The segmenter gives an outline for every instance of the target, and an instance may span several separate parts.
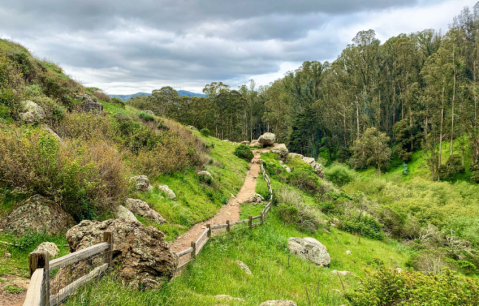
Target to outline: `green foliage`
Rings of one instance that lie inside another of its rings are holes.
[[[441,178],[446,179],[453,179],[457,174],[461,174],[465,172],[465,169],[462,163],[462,157],[458,154],[452,154],[448,159],[445,165],[441,165],[439,168],[439,173]]]
[[[363,236],[378,240],[382,240],[386,237],[383,231],[380,224],[374,217],[366,215],[361,214],[359,217],[347,216],[341,218],[339,228],[348,232],[362,235]]]
[[[405,176],[409,175],[410,174],[408,166],[404,161],[402,165],[403,167],[402,175]]]
[[[125,109],[126,105],[125,102],[118,98],[111,98],[111,101],[110,102],[118,106],[123,109]]]
[[[326,179],[332,182],[341,187],[355,180],[356,178],[356,173],[348,167],[344,165],[340,164],[335,164],[332,166],[324,169],[324,173],[326,177]]]
[[[288,175],[288,181],[291,185],[295,186],[300,189],[308,192],[313,194],[319,191],[321,184],[321,179],[314,173],[308,169],[300,168],[296,168]]]
[[[289,206],[283,203],[282,203],[277,206],[279,217],[283,220],[283,224],[286,225],[293,223],[297,221],[298,215],[299,212],[297,208],[293,206]]]
[[[138,114],[139,118],[146,122],[151,122],[155,121],[155,120],[154,116],[146,113],[143,113],[143,112]]]
[[[353,154],[349,162],[357,169],[365,168],[368,166],[375,166],[381,174],[381,167],[387,167],[391,159],[391,150],[388,145],[389,139],[385,133],[379,131],[375,128],[368,128],[363,134],[360,139],[356,140],[351,148]]]
[[[9,294],[18,294],[24,292],[26,289],[22,287],[18,287],[14,285],[7,285],[3,287],[3,290],[7,292]]]
[[[469,170],[472,172],[471,179],[473,182],[478,183],[479,183],[479,163],[475,163],[471,165]]]
[[[233,154],[240,158],[244,159],[249,162],[250,161],[253,159],[254,155],[250,147],[242,144],[238,146],[237,146]]]
[[[378,305],[475,305],[479,303],[479,283],[477,280],[460,276],[447,269],[441,274],[429,275],[418,272],[399,272],[390,270],[381,264],[378,271],[369,271],[362,280],[359,288],[346,294],[347,299],[355,306]]]
[[[206,137],[210,136],[210,130],[206,128],[202,128],[200,131],[201,134]]]

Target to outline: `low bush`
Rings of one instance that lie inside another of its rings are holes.
[[[138,114],[139,118],[146,122],[151,122],[155,121],[155,120],[154,116],[146,113],[143,113],[143,112]]]
[[[345,293],[352,306],[408,305],[479,305],[479,281],[476,279],[463,277],[455,273],[448,269],[444,269],[443,273],[430,275],[419,272],[409,272],[405,271],[399,272],[387,268],[382,265],[375,271],[368,271],[365,277],[361,280],[359,288],[353,291]]]
[[[206,128],[204,128],[200,130],[200,132],[203,136],[207,137],[210,136],[210,130]]]
[[[278,205],[278,213],[283,222],[284,225],[287,225],[293,223],[297,221],[299,211],[298,210],[295,206],[289,206],[283,203],[282,203]]]
[[[296,168],[288,175],[288,182],[293,185],[302,190],[313,194],[318,192],[321,184],[321,180],[312,172],[305,169],[300,168],[296,169]]]
[[[341,187],[355,180],[356,178],[356,173],[355,171],[350,169],[346,166],[341,164],[336,164],[332,166],[324,169],[324,174],[325,172],[326,179],[332,182]]]
[[[99,100],[107,102],[111,102],[112,99],[111,99],[109,95],[100,90],[96,90],[92,92],[95,97]]]
[[[116,98],[111,98],[111,101],[110,102],[124,109],[125,109],[126,105],[125,102],[120,99],[115,97]]]
[[[362,215],[358,217],[347,216],[343,216],[340,220],[339,228],[345,231],[378,240],[382,240],[386,237],[383,231],[382,232],[381,224],[373,217],[366,215]]]
[[[446,163],[446,164],[440,166],[439,169],[439,173],[441,178],[446,179],[453,179],[457,174],[461,174],[465,172],[465,168],[462,163],[462,157],[458,154],[452,154],[448,159]]]
[[[234,153],[237,157],[244,159],[249,162],[254,158],[254,155],[250,147],[242,144],[235,148]]]

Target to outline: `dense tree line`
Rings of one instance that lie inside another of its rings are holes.
[[[332,159],[348,160],[362,146],[358,143],[369,129],[375,128],[367,134],[378,136],[372,143],[378,143],[378,139],[388,139],[393,154],[406,162],[410,159],[413,151],[422,148],[429,153],[429,163],[433,179],[438,179],[442,161],[444,142],[450,143],[448,155],[459,154],[463,165],[466,151],[470,150],[473,164],[477,162],[479,157],[478,90],[477,82],[479,71],[479,2],[472,10],[467,7],[456,17],[446,34],[430,29],[415,33],[398,35],[381,44],[373,30],[359,32],[334,62],[306,61],[302,66],[267,86],[256,87],[254,81],[235,90],[220,82],[206,85],[203,90],[207,98],[181,97],[170,87],[155,90],[152,97],[140,97],[130,100],[131,104],[142,107],[142,103],[157,113],[171,117],[185,124],[209,128],[216,137],[238,141],[254,139],[266,131],[274,132],[280,141],[286,142],[292,151],[316,157],[321,149],[326,150]],[[366,166],[367,162],[358,162],[357,155],[355,159],[357,167]],[[388,159],[379,153],[382,164],[387,165]]]

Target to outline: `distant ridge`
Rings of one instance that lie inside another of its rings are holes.
[[[151,93],[148,93],[141,92],[137,93],[129,95],[108,95],[112,98],[118,98],[122,100],[123,101],[127,101],[127,100],[137,96],[143,95],[147,96],[151,96]],[[197,93],[190,92],[185,90],[179,90],[177,91],[179,95],[179,96],[198,97],[206,97],[206,95]]]

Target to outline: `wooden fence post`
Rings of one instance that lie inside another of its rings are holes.
[[[264,214],[265,213],[261,212],[261,218],[260,216],[261,224],[264,224]]]
[[[230,222],[228,219],[226,222],[227,226],[226,229],[229,234],[231,230],[230,226]]]
[[[32,276],[36,269],[41,268],[45,269],[44,270],[42,288],[42,293],[41,306],[50,306],[50,292],[49,269],[49,255],[47,251],[36,251],[38,252],[33,252],[29,254],[29,261],[30,277]]]
[[[196,258],[196,242],[192,241],[191,244],[191,248],[192,246],[193,250],[191,254],[192,254],[191,256],[194,261]]]
[[[108,249],[104,252],[106,252],[104,257],[105,259],[105,261],[104,262],[108,264],[110,266],[112,261],[112,257],[113,241],[113,236],[111,232],[104,232],[103,239],[103,241],[108,243]]]
[[[211,231],[211,226],[212,225],[208,224],[207,225],[208,230],[209,230],[207,234],[208,238],[211,238],[211,233],[212,229]]]
[[[249,219],[248,224],[248,225],[251,230],[252,226],[252,216],[249,216],[248,219]]]

